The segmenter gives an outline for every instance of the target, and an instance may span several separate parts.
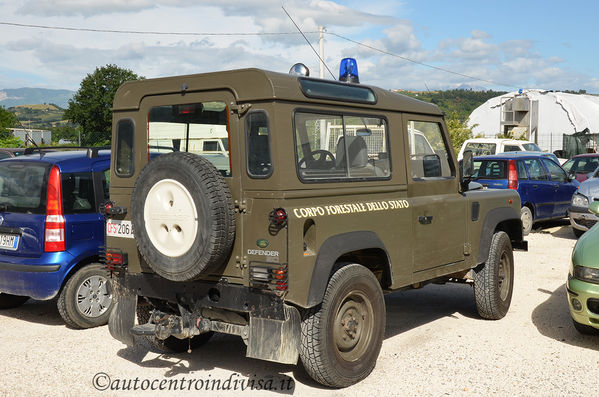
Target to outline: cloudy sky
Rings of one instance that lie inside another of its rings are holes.
[[[350,56],[357,58],[362,82],[392,89],[411,89],[416,90],[470,87],[511,91],[519,88],[568,89],[599,93],[599,42],[596,28],[599,3],[592,0],[567,3],[550,0],[511,1],[377,0],[219,0],[0,0],[0,88],[40,87],[76,90],[84,77],[98,66],[115,63],[147,78],[250,67],[257,67],[286,73],[292,64],[302,61],[310,68],[313,76],[318,76],[318,60],[283,10],[283,5],[318,50],[317,26],[325,26],[325,61],[336,76],[340,58]],[[30,25],[82,29],[190,34],[133,34],[51,29],[15,25]]]

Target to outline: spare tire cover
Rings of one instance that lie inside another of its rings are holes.
[[[134,187],[131,200],[131,218],[139,252],[151,268],[162,277],[174,281],[188,281],[196,279],[203,271],[221,266],[228,258],[235,238],[235,221],[233,201],[227,184],[223,177],[210,161],[198,155],[184,152],[176,152],[158,156],[147,164],[139,174]]]

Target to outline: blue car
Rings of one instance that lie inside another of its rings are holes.
[[[520,195],[522,204],[521,215],[524,233],[528,234],[531,230],[534,223],[540,220],[545,220],[562,218],[567,216],[573,193],[577,190],[579,182],[572,178],[550,157],[542,153],[532,153],[522,152],[514,153],[508,152],[502,154],[474,157],[475,174],[472,179],[488,188],[511,189],[517,190]]]
[[[17,307],[31,298],[38,300],[48,300],[56,297],[59,313],[67,324],[74,328],[87,328],[106,324],[112,305],[112,293],[109,282],[109,275],[100,261],[101,248],[104,244],[105,220],[98,207],[108,199],[110,150],[89,150],[41,152],[0,161],[0,309]]]

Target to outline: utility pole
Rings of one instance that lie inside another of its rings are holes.
[[[324,55],[324,29],[326,29],[322,26],[318,26],[319,38],[319,47],[320,63],[319,78],[324,79],[325,74]]]

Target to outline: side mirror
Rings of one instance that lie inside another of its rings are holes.
[[[463,152],[463,157],[460,170],[461,172],[460,182],[463,192],[468,191],[469,189],[469,184],[473,175],[474,175],[474,170],[473,155],[471,150],[467,150]]]
[[[599,215],[599,201],[594,201],[594,202],[590,204],[589,209],[590,211],[596,215]]]

